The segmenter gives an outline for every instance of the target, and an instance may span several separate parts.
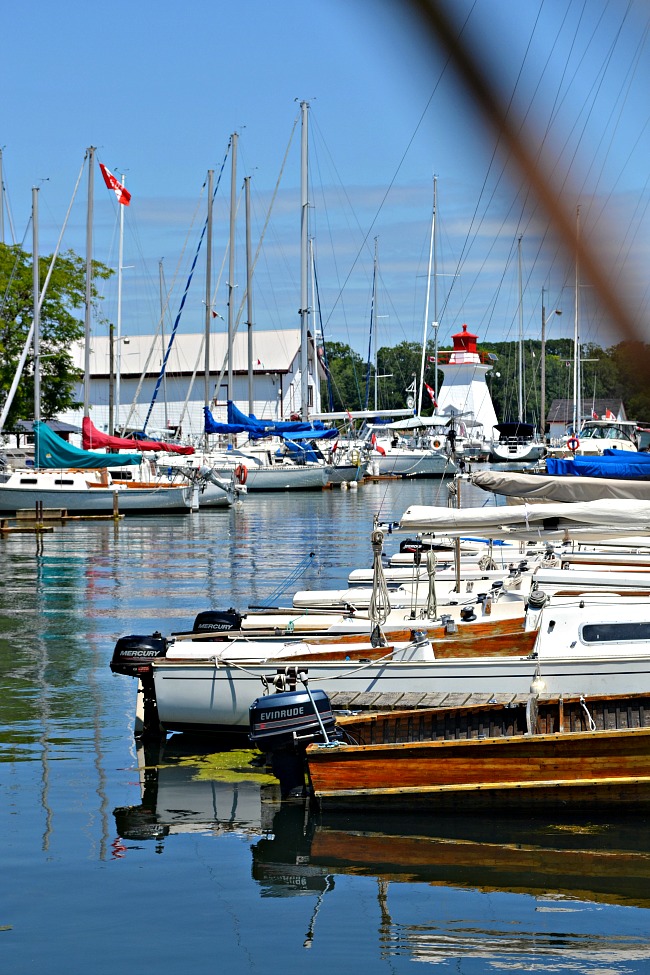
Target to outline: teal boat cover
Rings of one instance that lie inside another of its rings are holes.
[[[42,421],[36,421],[34,425],[35,447],[35,458],[34,467],[41,469],[53,469],[72,468],[93,469],[113,467],[117,465],[139,465],[142,460],[141,454],[135,453],[123,454],[110,454],[88,451],[78,448],[64,440],[56,434]]]

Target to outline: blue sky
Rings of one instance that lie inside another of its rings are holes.
[[[547,308],[560,307],[564,316],[552,319],[550,337],[573,333],[574,271],[549,238],[547,217],[532,208],[525,188],[495,147],[495,138],[464,97],[443,53],[427,48],[399,0],[185,0],[142,0],[125,7],[73,0],[60,5],[36,0],[5,9],[0,47],[3,96],[0,123],[4,175],[16,239],[31,251],[31,187],[39,186],[40,253],[53,250],[88,144],[116,175],[124,174],[133,199],[126,213],[123,333],[153,333],[159,316],[159,267],[162,260],[173,320],[205,215],[204,181],[208,168],[220,169],[232,131],[239,132],[238,186],[251,175],[254,249],[265,220],[302,98],[310,102],[310,183],[311,222],[325,338],[350,344],[365,356],[368,340],[374,237],[378,238],[380,281],[378,296],[379,345],[422,340],[433,178],[438,176],[437,289],[441,345],[465,322],[485,340],[516,339],[518,332],[517,237],[522,234],[524,332],[539,337],[541,290],[547,288]],[[585,227],[609,241],[613,274],[623,267],[636,284],[639,321],[647,315],[649,149],[648,7],[639,0],[520,0],[515,7],[510,0],[457,0],[452,7],[497,74],[502,94],[552,152],[558,179],[570,178]],[[254,280],[254,317],[258,328],[299,326],[300,134],[297,126]],[[94,257],[114,267],[117,261],[117,205],[96,169]],[[226,317],[229,162],[217,196],[213,258],[216,312]],[[204,271],[200,260],[180,328],[186,332],[203,329]],[[585,285],[583,340],[615,342]],[[85,176],[63,245],[85,253]],[[237,229],[236,284],[242,295],[245,283],[243,203]],[[115,320],[115,279],[106,286],[104,313]],[[11,225],[5,212],[4,240],[11,241]]]

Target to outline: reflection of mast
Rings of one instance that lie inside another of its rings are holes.
[[[378,878],[378,900],[380,912],[379,940],[383,959],[390,955],[390,945],[392,922],[392,918],[388,909],[387,899],[389,882]]]

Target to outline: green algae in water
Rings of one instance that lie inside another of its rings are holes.
[[[259,753],[251,749],[240,749],[200,755],[183,756],[173,763],[165,763],[157,768],[169,767],[170,764],[196,768],[196,774],[191,777],[196,781],[207,781],[236,782],[244,780],[261,784],[276,782],[276,778],[262,766],[255,764],[259,759]]]

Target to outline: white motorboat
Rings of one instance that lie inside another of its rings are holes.
[[[576,600],[570,604],[553,604],[530,612],[527,626],[538,631],[533,653],[522,656],[480,656],[480,649],[472,656],[436,658],[435,645],[415,630],[411,641],[378,647],[370,642],[346,645],[333,655],[330,648],[303,641],[275,642],[238,639],[231,641],[167,641],[158,634],[148,638],[122,638],[126,641],[140,640],[139,674],[151,706],[155,701],[156,719],[163,731],[248,732],[249,707],[254,700],[275,689],[286,689],[308,680],[310,687],[323,689],[329,694],[346,691],[354,709],[354,695],[363,695],[365,704],[387,694],[395,705],[403,695],[434,693],[527,694],[534,682],[539,693],[584,695],[636,693],[650,691],[650,608],[647,599],[626,603],[625,621],[620,619],[620,607],[613,602]],[[119,641],[113,659],[118,661],[117,672],[129,673],[128,668],[119,669]]]

